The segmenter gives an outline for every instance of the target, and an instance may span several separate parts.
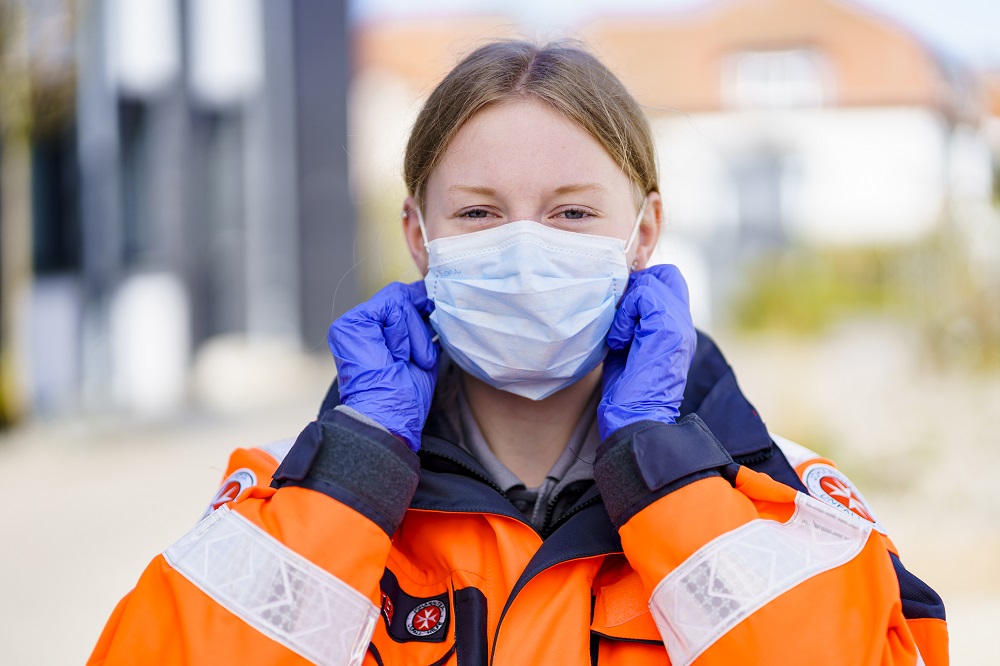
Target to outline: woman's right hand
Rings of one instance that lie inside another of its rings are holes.
[[[436,380],[438,361],[438,350],[433,340],[434,333],[426,319],[433,309],[433,303],[428,299],[423,282],[397,283],[387,285],[366,302],[355,307],[333,322],[328,333],[328,344],[336,362],[341,403],[378,423],[403,441],[415,452],[419,449],[421,433],[428,414]]]
[[[619,429],[640,421],[650,420],[672,425],[678,417],[688,373],[696,347],[697,335],[691,318],[687,285],[679,270],[674,265],[657,265],[633,273],[617,310],[607,337],[609,352],[604,362],[602,399],[598,407],[598,423],[602,439],[606,439]]]

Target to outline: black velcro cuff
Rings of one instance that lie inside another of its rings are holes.
[[[377,524],[391,537],[401,521],[416,489],[419,476],[419,462],[417,456],[387,431],[366,424],[342,412],[333,410],[326,413],[322,421],[310,423],[303,431],[274,475],[272,486],[279,488],[287,485],[309,488],[325,494],[355,509]]]
[[[633,435],[631,448],[639,471],[647,487],[651,490],[657,490],[695,472],[723,467],[733,463],[732,457],[704,423],[696,414],[691,414],[672,425],[661,424],[641,430]]]
[[[665,424],[654,421],[643,421],[619,430],[600,446],[594,468],[595,479],[612,520],[619,527],[640,510],[657,499],[696,480],[721,474],[729,478],[737,467],[729,454],[697,415],[691,413],[675,424]]]

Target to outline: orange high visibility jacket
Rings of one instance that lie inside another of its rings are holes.
[[[418,457],[384,430],[362,422],[341,409],[329,409],[293,442],[236,451],[209,515],[149,564],[136,586],[116,607],[90,659],[90,664],[497,664],[641,665],[822,664],[947,665],[947,635],[941,598],[902,566],[895,549],[857,490],[832,463],[790,442],[769,435],[713,343],[701,335],[678,424],[643,422],[622,429],[601,445],[594,468],[595,481],[569,486],[541,532],[534,530],[432,410]]]

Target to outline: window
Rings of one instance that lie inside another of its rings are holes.
[[[827,62],[821,54],[812,49],[797,49],[766,51],[746,51],[732,55],[725,61],[723,69],[723,100],[729,107],[744,108],[788,108],[821,106],[831,100]]]

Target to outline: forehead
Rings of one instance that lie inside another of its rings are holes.
[[[609,189],[629,188],[628,178],[600,143],[581,125],[539,100],[529,98],[489,106],[475,114],[458,131],[428,181],[428,189],[445,189],[457,182],[489,187],[501,191],[507,188],[516,188],[520,191],[552,190],[568,184],[597,181]]]

